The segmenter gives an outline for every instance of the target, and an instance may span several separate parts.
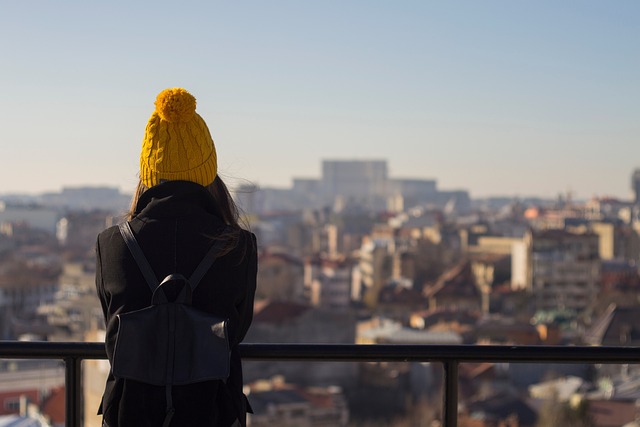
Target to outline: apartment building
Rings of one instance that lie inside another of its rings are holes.
[[[258,287],[256,294],[256,298],[261,299],[295,301],[301,302],[305,301],[303,279],[304,264],[302,260],[285,252],[273,250],[271,251],[263,251],[259,256],[258,262],[260,267],[257,275]]]
[[[627,224],[623,224],[618,221],[595,221],[590,224],[591,231],[599,236],[599,255],[602,260],[619,260],[638,261],[640,257],[640,241],[637,231]]]
[[[26,224],[32,228],[49,232],[53,234],[56,232],[57,223],[61,215],[56,210],[51,208],[33,204],[27,205],[8,204],[4,202],[0,201],[0,223],[13,223]]]
[[[378,300],[378,295],[383,286],[392,275],[393,259],[393,254],[395,250],[395,243],[392,238],[384,239],[375,239],[365,238],[363,242],[362,246],[359,252],[359,262],[356,268],[355,280],[359,282],[354,284],[354,292],[359,291],[360,295],[354,295],[354,299],[362,299],[367,306],[374,308]]]
[[[344,259],[329,259],[311,258],[306,260],[305,265],[305,287],[308,291],[309,296],[309,300],[313,306],[318,306],[338,308],[348,308],[351,303],[351,292],[353,261]]]
[[[537,310],[548,310],[563,308],[579,312],[586,308],[597,296],[600,273],[599,244],[598,235],[588,232],[578,234],[563,230],[552,230],[536,231],[530,230],[525,234],[522,244],[516,246],[512,260],[513,278],[512,287],[528,290],[534,297],[534,302]]]

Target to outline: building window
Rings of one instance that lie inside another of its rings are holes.
[[[5,410],[12,413],[18,412],[20,409],[20,398],[8,398],[4,400],[4,405],[3,405]]]

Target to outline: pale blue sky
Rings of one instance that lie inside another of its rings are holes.
[[[183,86],[193,93],[215,139],[223,177],[244,178],[263,186],[289,186],[293,177],[319,177],[321,159],[388,159],[391,176],[435,178],[441,189],[468,189],[473,197],[489,195],[552,196],[569,191],[582,198],[606,195],[630,198],[630,175],[640,162],[640,2],[636,1],[296,1],[196,1],[7,1],[0,2],[0,193],[58,190],[64,186],[111,185],[130,192],[136,183],[141,139],[157,93],[166,87]]]

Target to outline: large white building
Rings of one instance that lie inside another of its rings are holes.
[[[325,202],[336,203],[336,198],[339,203],[354,202],[375,207],[379,205],[385,206],[388,192],[388,183],[387,162],[383,160],[323,160],[322,165],[321,189]]]
[[[443,191],[438,190],[436,181],[432,179],[412,178],[389,178],[387,160],[322,160],[321,178],[294,178],[292,188],[263,188],[253,185],[244,185],[233,193],[236,201],[245,212],[258,214],[312,208],[332,208],[335,212],[354,211],[392,211],[397,212],[416,206],[428,206],[458,212],[468,212],[470,205],[469,193],[463,190]]]
[[[30,227],[47,231],[53,234],[56,233],[56,228],[60,215],[56,210],[42,206],[32,205],[13,205],[0,201],[0,223],[21,223],[28,224]]]

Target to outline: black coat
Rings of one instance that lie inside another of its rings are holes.
[[[231,349],[231,372],[227,382],[213,381],[173,387],[173,404],[176,410],[171,426],[229,426],[237,418],[244,424],[248,404],[242,392],[243,381],[241,363],[237,347],[244,337],[252,321],[257,269],[256,237],[248,231],[239,230],[238,244],[233,250],[217,259],[193,293],[193,306],[229,320],[228,327]],[[225,225],[218,214],[214,199],[204,187],[194,183],[183,181],[172,181],[156,185],[142,194],[138,203],[135,216],[130,223],[136,238],[159,280],[172,273],[181,273],[188,278],[211,245],[212,238],[219,236]],[[106,347],[108,358],[112,361],[117,329],[116,315],[148,307],[151,301],[151,292],[116,226],[107,229],[98,235],[96,246],[97,257],[96,284],[106,323]],[[161,426],[166,407],[165,388],[116,378],[110,373],[99,411],[108,427],[147,426]]]

